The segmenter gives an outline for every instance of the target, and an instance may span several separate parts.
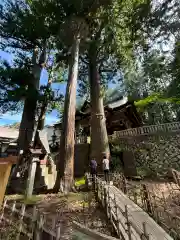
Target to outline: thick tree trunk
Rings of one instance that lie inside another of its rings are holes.
[[[23,152],[27,152],[26,151],[29,147],[32,141],[34,131],[35,119],[36,112],[37,98],[37,94],[38,94],[37,90],[34,86],[30,85],[28,90],[30,92],[25,100],[24,105],[23,113],[21,121],[19,130],[18,143],[18,151],[23,150]],[[20,165],[22,164],[23,158],[21,155],[19,155],[19,159],[15,169],[13,173],[12,177],[15,177],[16,176]]]
[[[37,98],[35,94],[34,99],[31,97],[30,96],[25,99],[24,107],[23,112],[22,118],[19,131],[18,143],[19,149],[20,150],[26,151],[28,148],[32,140],[34,129],[35,122],[36,106],[37,102],[36,98]]]
[[[99,170],[101,170],[103,156],[105,156],[109,158],[110,154],[108,139],[108,137],[106,127],[106,121],[104,112],[103,99],[101,92],[100,76],[98,71],[97,64],[96,50],[92,49],[90,49],[89,56],[90,63],[89,64],[89,74],[91,102],[91,154],[91,158],[95,158],[97,162],[99,165]]]
[[[25,100],[24,106],[23,113],[20,126],[18,140],[18,144],[19,150],[21,150],[25,151],[29,146],[32,140],[34,130],[35,120],[37,101],[37,97],[39,86],[40,78],[42,67],[40,63],[37,63],[38,53],[37,49],[35,49],[33,53],[32,62],[33,66],[32,70],[33,78],[31,83],[28,87],[28,92],[29,92],[27,97]],[[44,49],[41,54],[40,58],[43,63],[42,59],[42,57],[45,62],[45,52],[46,50]]]
[[[55,189],[58,190],[61,188],[61,191],[65,192],[69,192],[72,188],[74,179],[74,146],[75,140],[74,142],[75,123],[76,101],[76,93],[77,83],[78,71],[79,49],[80,40],[78,36],[74,42],[73,46],[72,47],[71,57],[69,67],[69,73],[66,91],[64,110],[63,119],[62,129],[60,143],[60,150],[57,179],[56,182]]]
[[[44,98],[45,98],[40,111],[40,115],[39,115],[37,127],[34,139],[34,147],[36,147],[40,140],[39,141],[39,136],[38,132],[39,130],[43,130],[44,128],[45,122],[45,118],[48,105],[48,101],[47,94],[46,92]],[[48,90],[51,86],[51,79],[49,78],[47,86]]]
[[[25,100],[23,112],[20,126],[19,130],[18,143],[18,151],[23,150],[24,153],[29,147],[32,141],[34,129],[37,101],[38,91],[39,87],[40,77],[42,69],[42,65],[45,61],[46,55],[46,44],[45,42],[44,47],[44,48],[41,53],[38,62],[38,49],[34,49],[32,59],[32,66],[33,64],[32,71],[32,81],[30,85],[28,87],[28,94]],[[20,165],[21,165],[23,159],[21,155],[20,156],[12,177],[16,176],[18,170]]]

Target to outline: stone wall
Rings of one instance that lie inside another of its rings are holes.
[[[113,144],[119,147],[120,151],[124,152],[128,151],[132,151],[135,157],[135,163],[138,171],[141,175],[150,176],[167,176],[170,169],[173,168],[180,171],[180,131],[176,131],[168,132],[154,133],[152,134],[132,136],[124,136],[117,139],[114,139]]]
[[[86,171],[88,170],[89,162],[89,158],[90,144],[86,143],[84,144],[76,144],[75,146],[75,150],[74,169],[75,177],[79,177],[83,176]]]
[[[162,176],[167,176],[170,169],[173,168],[177,170],[180,170],[180,134],[176,134],[178,135],[167,135],[156,137],[151,137],[151,139],[147,139],[144,143],[142,147],[138,147],[134,148],[135,157],[136,161],[136,165],[139,169],[141,171],[145,170],[147,175]]]
[[[80,177],[84,176],[85,171],[87,171],[89,164],[89,158],[90,144],[86,143],[78,143],[80,144],[75,144],[75,148],[74,165],[74,173],[75,177]],[[54,157],[54,158],[55,163],[58,159],[59,155],[58,154]]]

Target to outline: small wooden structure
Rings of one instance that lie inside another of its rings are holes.
[[[5,193],[9,178],[11,171],[12,165],[15,164],[16,164],[17,160],[17,156],[9,156],[5,158],[0,158],[0,207],[2,203],[4,198]]]

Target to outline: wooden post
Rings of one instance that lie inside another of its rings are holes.
[[[60,225],[58,225],[56,229],[56,240],[60,240],[61,230]]]
[[[12,223],[13,219],[13,214],[16,208],[16,201],[14,201],[12,206],[12,210],[10,216],[10,225]]]
[[[111,205],[111,198],[109,188],[108,186],[107,195],[107,210],[109,217],[109,218],[112,224],[112,218]]]
[[[56,217],[52,218],[52,227],[53,231],[56,231],[56,223],[57,215],[56,218],[54,218]],[[54,236],[51,235],[50,238],[50,240],[54,240]]]
[[[149,240],[149,236],[147,232],[146,226],[146,222],[143,222],[143,234],[141,235],[141,239],[144,240]]]
[[[83,217],[84,225],[86,225],[85,211],[85,199],[83,202]]]
[[[37,210],[35,205],[33,208],[32,224],[31,232],[32,234],[34,240],[34,235],[36,227],[37,219]]]
[[[134,202],[137,204],[138,203],[137,192],[135,192],[137,191],[133,192],[134,198]]]
[[[125,215],[126,219],[127,223],[126,221],[127,227],[127,231],[129,239],[130,240],[132,240],[131,233],[131,226],[128,215],[128,208],[126,204],[125,207]]]
[[[30,167],[29,171],[27,184],[26,197],[27,198],[31,197],[33,192],[34,184],[36,170],[37,164],[37,160],[33,159],[31,164]]]
[[[102,205],[103,203],[103,188],[102,183],[100,183],[100,187],[101,199]]]
[[[107,211],[108,202],[106,201],[108,201],[107,196],[107,192],[105,186],[104,188],[104,207],[106,210]]]
[[[21,208],[20,217],[19,226],[18,233],[16,237],[16,240],[19,240],[20,238],[23,227],[23,220],[25,213],[26,205],[24,204],[22,204]]]
[[[2,213],[0,218],[0,222],[3,220],[4,214],[5,209],[7,204],[7,199],[5,199],[3,206]]]
[[[95,177],[95,196],[97,202],[98,200],[98,181],[96,175]]]
[[[147,191],[147,187],[144,183],[142,186],[143,186],[143,190],[145,202],[146,204],[147,212],[151,215],[152,215],[151,202],[149,196],[148,189]]]
[[[127,185],[125,176],[123,175],[122,179],[123,185],[123,191],[126,195],[127,193]]]
[[[42,214],[39,214],[39,221],[37,222],[37,226],[35,234],[35,240],[41,240],[42,238],[42,228],[44,223],[44,219]]]
[[[119,224],[120,224],[119,221],[118,211],[118,207],[116,199],[116,197],[114,194],[114,199],[116,214],[116,220],[117,224],[118,236],[121,237],[121,234]]]
[[[26,193],[26,198],[30,198],[32,196],[34,187],[35,176],[36,174],[37,162],[39,162],[39,157],[41,153],[41,150],[39,149],[30,149],[31,153],[32,159],[29,160],[33,162],[30,163],[30,168],[29,168],[27,184]]]

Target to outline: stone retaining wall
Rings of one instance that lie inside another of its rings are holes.
[[[135,161],[136,166],[142,175],[167,176],[170,168],[173,168],[180,171],[180,135],[179,130],[178,132],[155,134],[150,136],[150,135],[137,136],[129,137],[130,136],[123,137],[114,141],[114,144],[119,146],[120,151],[124,152],[127,151],[132,151],[134,155]]]

